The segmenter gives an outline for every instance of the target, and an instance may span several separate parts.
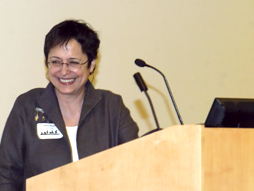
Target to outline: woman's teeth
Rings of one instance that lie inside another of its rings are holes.
[[[61,82],[65,83],[69,83],[74,81],[74,79],[60,79]]]

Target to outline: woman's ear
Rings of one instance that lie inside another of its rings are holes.
[[[90,68],[90,74],[92,74],[94,72],[96,64],[96,59],[94,59],[91,63],[89,70]]]

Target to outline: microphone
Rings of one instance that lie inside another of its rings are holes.
[[[164,74],[160,71],[154,67],[147,64],[142,60],[140,59],[136,59],[135,62],[136,65],[140,67],[149,67],[155,70],[160,73],[163,77],[168,91],[170,96],[175,109],[177,115],[181,125],[183,125],[183,122],[179,111],[176,104],[172,93],[169,86],[166,78]]]
[[[157,128],[154,130],[150,131],[147,133],[142,136],[144,136],[160,130],[162,129],[159,126],[159,125],[155,112],[154,108],[149,95],[147,92],[148,89],[140,73],[138,72],[139,73],[135,73],[133,76],[136,82],[139,87],[141,92],[143,92],[144,90],[145,95],[146,95],[150,105],[153,115],[156,125]]]

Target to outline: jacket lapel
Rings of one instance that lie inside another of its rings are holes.
[[[45,89],[40,97],[39,96],[38,102],[42,109],[43,109],[49,120],[50,121],[56,125],[56,126],[61,132],[66,140],[68,141],[68,138],[66,130],[64,121],[62,117],[60,109],[57,98],[55,92],[54,87],[50,82],[47,87]]]
[[[101,96],[98,91],[96,91],[90,81],[87,81],[86,85],[85,86],[85,97],[83,103],[81,114],[79,122],[79,126],[85,118],[90,112],[97,104],[101,99]]]
[[[62,117],[59,105],[55,92],[54,87],[52,83],[49,83],[38,100],[38,102],[41,107],[44,111],[47,116],[48,116],[49,120],[53,122],[56,126],[62,133],[64,137],[64,138],[68,140],[68,138],[63,117]],[[90,81],[88,81],[85,86],[85,97],[83,103],[79,124],[80,125],[85,118],[101,99],[101,96],[98,91],[96,91]]]

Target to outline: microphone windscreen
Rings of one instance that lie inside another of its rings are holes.
[[[146,66],[146,64],[143,60],[139,59],[136,59],[135,62],[136,65],[140,67],[142,67]]]
[[[135,80],[141,91],[142,92],[143,91],[147,91],[148,89],[140,73],[138,72],[139,73],[135,73],[133,76]]]

